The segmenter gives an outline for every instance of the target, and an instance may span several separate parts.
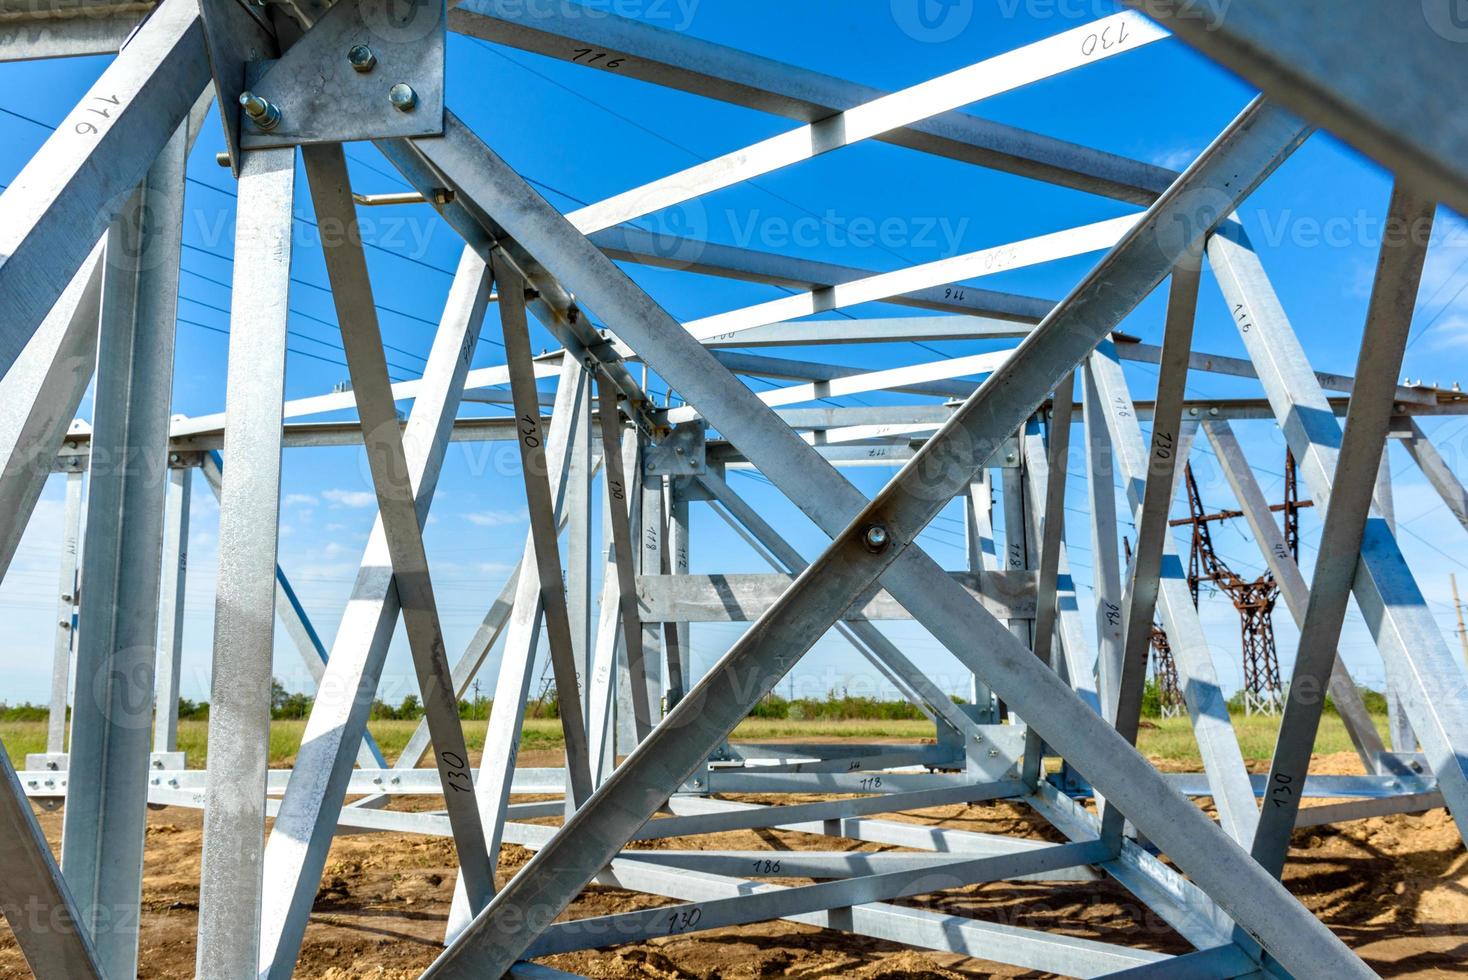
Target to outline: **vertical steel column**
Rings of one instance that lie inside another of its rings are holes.
[[[63,539],[58,585],[57,616],[53,646],[52,680],[46,754],[61,754],[66,751],[65,741],[72,660],[76,633],[75,611],[77,602],[79,537],[81,525],[83,473],[79,470],[66,473],[66,500],[63,521]]]
[[[690,566],[690,508],[687,493],[689,482],[685,479],[669,479],[669,533],[667,542],[670,574],[687,576]],[[694,680],[690,641],[690,623],[673,623],[673,636],[670,642],[670,650],[676,644],[678,664],[676,698],[670,697],[670,706],[680,699]]]
[[[1092,536],[1092,586],[1095,604],[1098,651],[1096,670],[1099,697],[1104,717],[1115,725],[1117,700],[1123,665],[1123,601],[1117,529],[1115,482],[1115,458],[1098,387],[1089,358],[1082,371],[1082,392],[1087,453],[1087,474]]]
[[[662,575],[664,518],[663,503],[663,477],[643,472],[633,482],[640,508],[639,550],[637,565],[639,575]],[[642,654],[651,724],[655,726],[663,717],[666,696],[664,654],[661,623],[644,623],[642,629]]]
[[[592,456],[592,406],[590,397],[582,399],[572,444],[565,495],[566,531],[566,565],[565,582],[569,622],[583,719],[588,717],[590,710],[590,681],[592,666],[592,542],[593,524],[591,506]]]
[[[1001,570],[996,551],[992,519],[993,499],[990,471],[986,469],[981,471],[970,484],[964,507],[966,541],[969,571],[974,574]],[[997,713],[992,690],[975,674],[970,672],[970,700],[976,721],[985,724],[997,722]]]
[[[63,826],[63,869],[105,972],[119,977],[135,975],[152,713],[166,466],[188,133],[186,123],[176,131],[107,235],[92,444],[76,654],[76,691],[71,729],[70,776]]]
[[[153,751],[159,753],[177,751],[178,708],[184,619],[190,500],[193,471],[191,466],[169,468],[163,532],[162,591],[159,615],[160,632],[157,649],[156,685]]]
[[[233,295],[250,299],[236,304],[232,310],[226,393],[225,481],[221,495],[218,544],[220,559],[216,597],[208,766],[200,882],[197,974],[205,980],[232,980],[255,975],[260,936],[266,783],[267,779],[279,509],[284,375],[296,154],[287,148],[249,151],[242,159],[238,198]]]
[[[666,669],[664,688],[666,705],[671,709],[682,698],[688,687],[685,662],[686,648],[680,641],[679,624],[669,622],[662,624]],[[662,517],[660,540],[659,566],[663,574],[674,574],[672,539],[675,526],[673,511],[675,477],[667,477],[660,492]]]

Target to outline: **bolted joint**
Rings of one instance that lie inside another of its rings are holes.
[[[281,112],[277,106],[247,90],[240,95],[239,102],[244,112],[260,131],[267,132],[274,130],[281,120]]]
[[[370,73],[377,64],[377,56],[369,46],[364,44],[355,44],[348,50],[347,59],[352,68],[359,73]]]
[[[407,84],[399,82],[391,87],[388,94],[390,104],[400,112],[409,112],[416,108],[418,101],[417,95],[413,88]]]
[[[890,534],[885,526],[873,524],[866,527],[862,533],[862,539],[867,550],[875,554],[884,551],[890,543]]]

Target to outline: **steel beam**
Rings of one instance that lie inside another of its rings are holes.
[[[293,149],[254,151],[242,160],[232,294],[252,298],[232,309],[226,389],[226,425],[231,437],[222,454],[227,477],[222,488],[218,535],[219,561],[209,721],[210,775],[205,808],[196,971],[204,980],[233,980],[256,973],[262,908],[265,799],[267,779],[278,534],[282,412],[295,176]]]
[[[1436,202],[1420,197],[1399,183],[1393,192],[1357,363],[1357,383],[1340,441],[1310,594],[1271,766],[1264,805],[1251,850],[1255,860],[1276,875],[1282,874],[1324,703],[1323,693],[1332,670],[1375,488],[1374,476],[1382,467],[1397,375],[1410,331]]]
[[[128,977],[136,972],[138,925],[153,705],[167,454],[188,133],[187,121],[177,129],[107,234],[94,406],[93,459],[88,488],[76,651],[76,679],[68,767],[76,783],[68,798],[63,825],[63,869],[105,972]]]
[[[4,328],[0,330],[0,375],[8,371],[96,242],[129,201],[129,195],[187,115],[210,78],[197,6],[193,0],[165,0],[0,196],[0,304],[8,311]]]
[[[159,635],[156,652],[153,751],[157,753],[177,751],[177,730],[184,621],[190,502],[193,472],[191,467],[169,468],[163,528],[161,596],[159,614]]]

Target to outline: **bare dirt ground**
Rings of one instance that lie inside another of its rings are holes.
[[[1416,816],[1394,816],[1296,832],[1285,883],[1379,974],[1392,977],[1458,977],[1468,970],[1468,855],[1447,812],[1440,809]],[[379,834],[339,838],[332,847],[298,966],[298,976],[342,980],[359,977],[415,977],[438,954],[454,886],[455,854],[447,839]],[[949,954],[925,952],[794,924],[777,922],[690,934],[629,946],[549,957],[542,963],[593,977],[662,980],[678,978],[794,977],[905,978],[1036,976],[1040,975]],[[993,883],[914,900],[912,904],[986,920],[1179,953],[1191,948],[1109,881],[1066,883]],[[143,896],[140,977],[192,977],[202,825],[199,811],[171,808],[149,812]],[[933,808],[893,817],[929,825],[1059,840],[1056,833],[1022,806],[1001,802]],[[657,842],[660,847],[725,849],[881,847],[781,831],[757,830]],[[572,918],[667,904],[666,899],[593,886],[566,913]],[[0,929],[0,978],[30,975],[8,930]],[[500,877],[507,880],[531,855],[523,847],[505,846],[500,853]],[[1356,772],[1354,756],[1316,756],[1313,772]],[[53,848],[60,842],[60,812],[39,814]],[[522,766],[558,764],[552,753],[525,753]],[[752,803],[816,800],[746,796]]]

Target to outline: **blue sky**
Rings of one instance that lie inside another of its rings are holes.
[[[643,227],[689,230],[714,241],[885,271],[1134,212],[1130,205],[873,142],[844,149],[645,220]],[[448,49],[448,103],[557,207],[568,211],[790,128],[791,121],[451,34]],[[931,29],[917,25],[905,0],[712,3],[698,0],[610,0],[593,6],[776,59],[882,88],[901,88],[1114,12],[1106,0],[961,0]],[[1352,373],[1390,184],[1390,175],[1322,132],[1312,137],[1244,207],[1245,220],[1306,349],[1318,369]],[[968,107],[984,117],[1169,167],[1184,167],[1251,99],[1253,90],[1174,40],[1165,41]],[[452,446],[426,535],[449,650],[461,649],[520,553],[526,527],[515,448],[461,444]],[[211,119],[190,162],[173,411],[193,416],[222,410],[233,241],[234,181],[213,160],[223,141]],[[373,498],[360,452],[344,449],[286,451],[280,559],[324,638],[333,636],[373,515]],[[406,379],[421,370],[460,249],[453,232],[423,206],[364,211],[369,260],[393,374]],[[62,495],[61,478],[52,478],[0,593],[9,638],[6,701],[43,700],[47,691]],[[1468,231],[1460,218],[1443,210],[1423,283],[1404,374],[1446,384],[1456,379],[1468,341]],[[107,64],[106,58],[0,66],[0,183],[8,183]],[[1464,533],[1396,447],[1391,454],[1403,546],[1449,642],[1458,649],[1447,575],[1468,570],[1460,560]],[[287,397],[325,392],[347,375],[312,227],[300,221],[294,262]],[[195,482],[183,694],[207,698],[218,512],[204,482]],[[629,266],[628,271],[680,320],[709,315],[775,297],[776,288]],[[943,343],[764,351],[867,367],[913,363],[994,348],[996,343]],[[801,693],[871,684],[870,671],[837,640],[827,639],[792,674]],[[694,505],[692,555],[694,571],[764,570],[713,515]],[[1100,256],[1095,254],[986,278],[985,287],[1059,299]],[[808,557],[818,553],[823,536],[757,476],[738,473],[732,484],[776,521]],[[1205,276],[1195,347],[1240,356],[1244,351],[1210,276]],[[1283,445],[1272,422],[1237,425],[1267,493],[1276,499],[1282,485]],[[1212,598],[1202,608],[1225,686],[1239,682],[1237,619],[1226,599]],[[954,663],[925,632],[908,624],[884,628],[950,691],[965,688]],[[1075,576],[1086,591],[1091,562],[1083,480],[1074,478],[1066,514]],[[357,191],[382,193],[406,186],[369,144],[348,148]],[[1341,647],[1359,680],[1380,687],[1382,668],[1354,608]],[[1218,549],[1242,575],[1259,574],[1263,566],[1242,525],[1214,530]],[[952,507],[922,541],[949,568],[963,565],[962,528]],[[706,668],[742,628],[712,625],[693,628],[694,667]],[[413,670],[400,634],[384,674],[383,689],[392,700],[414,690]],[[1450,464],[1461,471],[1468,421],[1424,422]],[[1158,343],[1163,309],[1160,291],[1124,322],[1123,330]],[[1195,373],[1188,390],[1196,396],[1258,395],[1254,383]],[[1203,446],[1193,456],[1210,507],[1233,503]],[[308,686],[294,650],[279,636],[276,672],[294,688]],[[497,321],[490,312],[475,365],[502,364]],[[901,219],[881,242],[852,240],[861,222]],[[851,477],[872,494],[893,470],[863,467]],[[1278,640],[1287,672],[1296,631],[1281,610]],[[1150,398],[1156,373],[1128,368],[1135,397]],[[1309,575],[1318,517],[1306,511],[1304,564]],[[854,316],[895,315],[904,308],[872,303],[849,311]],[[312,211],[302,178],[294,213],[308,219]],[[888,404],[894,398],[869,394],[842,403]],[[496,408],[466,405],[461,414],[497,414]]]

